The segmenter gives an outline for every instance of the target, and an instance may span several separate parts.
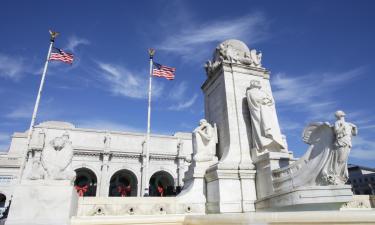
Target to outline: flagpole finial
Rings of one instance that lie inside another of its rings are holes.
[[[50,40],[52,41],[50,42],[54,42],[56,37],[59,35],[59,32],[53,31],[50,29],[49,32],[51,36]]]
[[[148,51],[150,59],[153,59],[153,57],[155,53],[155,49],[151,48],[149,48]]]

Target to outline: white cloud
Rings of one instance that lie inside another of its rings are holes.
[[[353,148],[349,157],[351,157],[363,160],[375,160],[375,143],[374,141],[370,141],[360,136],[358,136],[353,138]]]
[[[11,56],[0,53],[0,77],[8,78],[14,80],[14,81],[18,81],[24,73],[24,72],[29,70],[26,65],[23,58],[19,57],[11,57]]]
[[[294,121],[293,121],[286,119],[279,119],[279,122],[281,126],[280,126],[283,132],[284,131],[299,131],[304,127],[302,127],[303,125]]]
[[[48,98],[43,98],[43,96],[40,98],[42,99],[39,106],[37,116],[37,120],[51,119],[52,118],[57,117],[62,114],[66,114],[66,112],[62,109],[53,105],[54,98],[45,96]],[[15,121],[25,119],[29,120],[31,119],[34,107],[34,99],[33,99],[28,102],[20,104],[15,105],[17,106],[12,107],[11,111],[5,114],[4,115],[5,118],[14,120]]]
[[[31,104],[26,104],[28,105],[20,105],[19,107],[15,108],[10,112],[6,114],[5,115],[6,118],[11,119],[23,119],[28,118],[32,119],[31,118],[33,110],[33,108]]]
[[[174,85],[169,94],[169,98],[173,100],[181,100],[185,97],[185,93],[188,87],[187,82],[186,84],[185,80]]]
[[[148,76],[146,76],[147,72],[143,73],[136,73],[129,70],[121,66],[107,63],[97,62],[98,66],[100,69],[105,80],[110,88],[109,90],[115,95],[123,96],[133,98],[139,99],[143,99],[148,97]],[[153,86],[152,93],[153,97],[159,97],[163,90],[163,86],[153,79]]]
[[[86,39],[77,37],[78,36],[73,36],[69,37],[67,45],[66,45],[65,49],[70,51],[75,52],[76,48],[81,45],[89,45],[90,43],[91,42]]]
[[[206,51],[210,49],[205,45],[224,41],[224,40],[233,38],[242,40],[251,44],[253,44],[268,38],[267,26],[268,24],[263,14],[259,13],[255,13],[238,18],[212,22],[201,25],[183,26],[180,32],[176,32],[175,34],[168,34],[167,38],[158,46],[158,49],[177,54],[186,59],[195,58],[199,57],[207,53]]]
[[[92,119],[90,120],[85,120],[76,122],[76,127],[81,128],[93,129],[104,130],[113,131],[132,132],[144,132],[144,130],[136,127],[129,126],[113,121],[97,119]]]
[[[178,103],[177,105],[173,105],[167,108],[170,110],[175,111],[179,111],[184,110],[191,107],[195,102],[198,96],[196,93],[190,100],[184,102]]]
[[[276,100],[276,102],[283,106],[290,106],[294,107],[298,106],[299,108],[308,112],[313,116],[317,118],[322,117],[326,117],[333,113],[336,109],[336,101],[331,97],[332,93],[338,89],[342,88],[344,84],[362,74],[363,74],[364,70],[363,66],[349,71],[340,73],[309,74],[309,75],[294,77],[280,73],[275,75],[271,81],[273,86],[273,94]]]

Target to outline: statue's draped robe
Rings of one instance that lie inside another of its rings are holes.
[[[247,91],[247,99],[250,113],[251,117],[252,137],[252,148],[255,148],[260,151],[270,148],[272,148],[268,150],[286,149],[285,144],[282,137],[277,117],[275,110],[274,102],[273,98],[263,91],[258,88],[252,88]]]

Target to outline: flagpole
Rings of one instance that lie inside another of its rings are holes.
[[[49,48],[44,67],[40,84],[33,112],[27,137],[27,144],[26,155],[23,159],[23,161],[21,165],[20,172],[19,180],[21,181],[21,180],[24,170],[26,162],[26,159],[29,153],[31,138],[35,123],[37,113],[39,106],[40,99],[44,84],[47,70],[50,56],[55,39],[59,33],[50,30],[50,35],[51,35]]]
[[[149,74],[149,81],[148,100],[148,109],[147,126],[146,145],[146,161],[144,171],[144,196],[149,196],[149,184],[148,179],[149,161],[150,137],[150,129],[151,111],[151,107],[152,87],[152,75],[153,61],[153,57],[155,53],[154,49],[151,48],[148,50],[149,54],[150,61]]]

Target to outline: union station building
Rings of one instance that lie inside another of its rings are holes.
[[[35,126],[31,140],[29,154],[40,154],[45,145],[55,138],[67,132],[72,143],[74,153],[72,162],[73,168],[76,172],[75,187],[80,196],[120,196],[124,197],[135,196],[143,196],[146,181],[149,186],[150,196],[160,196],[162,187],[162,196],[173,196],[179,193],[183,184],[183,177],[190,163],[192,151],[192,133],[176,133],[172,136],[151,134],[150,141],[150,148],[149,167],[148,172],[144,171],[146,155],[146,134],[129,132],[114,132],[110,131],[76,128],[72,123],[53,121],[48,121]],[[25,160],[27,141],[27,131],[13,133],[9,151],[0,155],[0,207],[7,206],[12,196],[12,192],[20,175],[20,166],[32,162]],[[31,172],[26,169],[24,173]]]

